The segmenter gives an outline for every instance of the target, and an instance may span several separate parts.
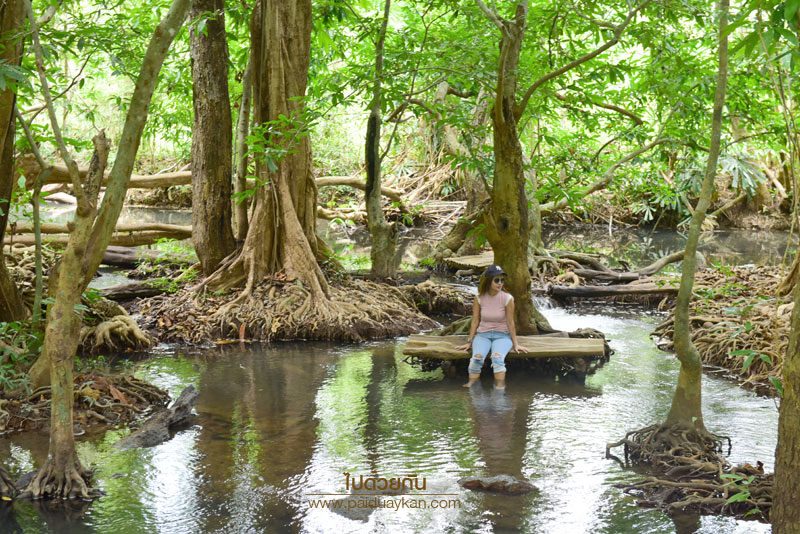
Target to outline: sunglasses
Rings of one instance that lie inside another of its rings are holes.
[[[500,277],[495,277],[494,279],[493,277],[493,282],[497,284],[504,284],[505,280],[504,278]]]

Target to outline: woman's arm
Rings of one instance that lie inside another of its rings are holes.
[[[476,334],[478,327],[480,323],[480,306],[479,302],[478,297],[475,297],[473,301],[472,314],[471,321],[470,330],[466,344],[456,348],[462,350],[469,351],[473,339]]]
[[[518,344],[516,333],[515,320],[515,308],[514,301],[512,298],[506,306],[506,316],[509,332],[512,342],[512,351],[517,352],[528,352],[528,349]]]

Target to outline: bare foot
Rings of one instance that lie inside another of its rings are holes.
[[[468,388],[475,384],[475,382],[470,382],[463,384],[462,388],[463,387]]]

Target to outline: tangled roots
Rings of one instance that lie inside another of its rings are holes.
[[[79,374],[75,377],[74,394],[74,420],[77,425],[88,426],[97,423],[104,425],[126,423],[139,417],[150,408],[164,406],[169,400],[168,393],[152,385],[130,376],[120,375],[105,375],[94,372],[89,374]],[[35,429],[50,420],[51,394],[50,387],[46,386],[36,390],[26,398],[5,401],[4,417],[0,422],[0,435],[12,432]]]
[[[80,351],[84,353],[95,353],[107,350],[142,349],[152,346],[153,338],[140,329],[138,325],[128,314],[115,316],[94,326],[85,326],[81,329],[80,338]]]
[[[691,303],[691,338],[701,357],[703,364],[729,370],[737,374],[743,385],[765,395],[776,395],[775,385],[782,374],[783,360],[787,350],[793,304],[790,296],[776,296],[774,292],[784,278],[780,267],[762,266],[755,267],[741,266],[723,270],[709,269],[698,272],[695,284],[695,295]],[[659,348],[671,351],[674,328],[674,314],[659,325],[651,335],[658,339]],[[765,302],[762,296],[776,297]]]
[[[646,465],[655,475],[636,483],[619,485],[625,492],[637,495],[641,506],[662,508],[669,513],[683,511],[699,513],[732,515],[739,518],[767,520],[772,501],[773,474],[764,474],[762,463],[731,466],[723,456],[722,444],[726,441],[730,453],[730,439],[687,425],[654,425],[628,433],[622,440],[606,445],[606,456],[619,460],[609,452],[613,447],[624,446],[625,464]]]
[[[221,296],[196,295],[187,290],[177,295],[156,297],[141,304],[140,311],[154,319],[154,325],[164,341],[178,341],[197,344],[221,338],[260,341],[302,339],[353,341],[398,336],[436,326],[435,322],[420,313],[407,295],[399,288],[364,280],[349,280],[330,288],[330,299],[317,298],[300,283],[275,279],[270,279],[255,287],[252,292],[235,297],[229,294]]]
[[[82,467],[79,461],[76,457],[67,462],[67,465],[60,469],[56,467],[54,459],[49,457],[44,466],[38,471],[25,490],[20,494],[20,498],[40,499],[44,498],[59,499],[91,499],[100,495],[99,493],[90,489],[91,477],[91,472]]]

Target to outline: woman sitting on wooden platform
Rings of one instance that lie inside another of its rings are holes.
[[[473,302],[473,310],[469,337],[466,344],[457,348],[468,351],[472,348],[472,357],[468,368],[469,380],[463,387],[469,387],[478,381],[486,356],[491,353],[491,361],[495,379],[495,386],[499,389],[504,388],[506,372],[505,357],[510,350],[517,352],[528,352],[526,348],[518,344],[514,320],[514,301],[512,296],[503,290],[506,274],[499,265],[490,265],[484,272],[479,283],[478,293]]]

